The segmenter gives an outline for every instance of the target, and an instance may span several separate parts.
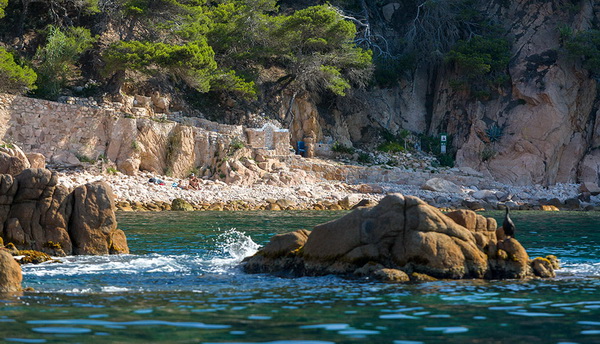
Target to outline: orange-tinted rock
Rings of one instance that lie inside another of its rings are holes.
[[[371,277],[389,281],[405,281],[410,276],[428,276],[427,279],[444,278],[458,279],[467,278],[524,278],[533,276],[533,271],[526,251],[514,237],[497,242],[495,228],[497,224],[495,220],[486,218],[469,210],[462,210],[445,215],[416,197],[393,194],[385,197],[374,208],[359,208],[338,219],[316,226],[305,239],[306,231],[285,234],[274,237],[271,242],[255,255],[244,260],[244,269],[248,272],[268,272],[290,276],[337,274],[346,274]],[[411,277],[412,281],[421,278]]]
[[[70,223],[69,231],[73,244],[73,254],[92,254],[96,255],[109,254],[111,251],[111,247],[118,247],[121,253],[128,253],[128,247],[123,235],[118,234],[117,223],[114,210],[115,210],[114,198],[110,186],[104,182],[98,182],[77,187],[73,192],[73,212]]]
[[[22,275],[21,268],[10,253],[0,250],[0,293],[7,293],[18,292],[22,289],[21,285],[22,279]]]

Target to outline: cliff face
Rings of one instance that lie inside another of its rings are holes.
[[[600,4],[592,0],[584,0],[569,5],[562,1],[519,1],[488,1],[481,10],[490,17],[496,18],[507,33],[506,37],[511,43],[511,60],[508,68],[509,86],[498,88],[497,95],[485,100],[478,100],[466,92],[453,90],[451,83],[460,75],[446,63],[434,67],[421,67],[409,73],[393,88],[354,92],[328,109],[320,109],[310,125],[306,113],[315,112],[316,106],[307,105],[305,100],[297,100],[292,110],[309,109],[293,116],[291,127],[314,129],[317,139],[329,136],[342,143],[368,142],[383,128],[397,133],[401,128],[434,136],[444,131],[452,135],[457,165],[471,167],[504,182],[520,184],[551,184],[563,182],[600,182],[600,123],[596,120],[600,106],[600,100],[597,83],[575,58],[569,57],[562,45],[559,28],[566,25],[576,32],[597,28],[600,17]],[[402,5],[391,2],[380,8],[380,22],[371,23],[389,29],[401,15],[395,11],[405,11]],[[501,137],[491,141],[485,131],[495,127],[501,129]],[[293,131],[297,140],[307,132]]]
[[[469,166],[488,173],[500,180],[523,184],[531,183],[552,184],[559,182],[597,181],[600,162],[597,150],[600,136],[596,122],[599,101],[596,81],[590,78],[588,73],[562,51],[558,28],[566,23],[577,31],[590,29],[594,19],[599,13],[594,1],[580,1],[580,11],[575,15],[569,15],[558,1],[541,2],[533,1],[514,1],[507,9],[494,4],[488,9],[501,18],[506,18],[503,24],[511,29],[512,59],[508,70],[511,80],[511,93],[487,103],[467,103],[465,108],[458,110],[450,110],[450,116],[461,119],[470,127],[459,135],[457,161],[458,165]],[[446,111],[459,107],[460,98],[444,99],[443,93],[438,93],[434,121],[443,119]],[[481,133],[494,124],[504,128],[504,135],[496,142],[487,143]],[[487,149],[496,155],[486,161],[482,161],[482,152]],[[456,133],[462,124],[454,123]],[[444,88],[445,82],[440,80],[440,88]]]

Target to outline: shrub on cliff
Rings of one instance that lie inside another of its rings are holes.
[[[49,99],[56,99],[60,94],[62,89],[67,85],[69,81],[78,76],[78,69],[74,66],[82,53],[90,48],[95,40],[91,35],[89,30],[81,27],[73,27],[63,31],[59,27],[49,26],[45,45],[38,48],[34,59],[36,63],[36,70],[39,76],[36,94],[41,97]]]
[[[456,87],[466,87],[475,93],[475,95],[485,95],[489,96],[491,88],[499,86],[508,80],[507,68],[510,57],[510,46],[507,39],[477,36],[469,40],[460,40],[446,56],[447,61],[455,64],[461,77],[452,84]]]
[[[34,84],[37,78],[36,73],[29,67],[25,65],[21,65],[16,63],[12,54],[4,49],[0,47],[0,92],[17,93],[24,93],[34,88]]]
[[[583,67],[587,69],[596,76],[600,76],[600,30],[589,30],[580,32],[565,42],[565,47],[571,56],[577,57],[583,59]]]

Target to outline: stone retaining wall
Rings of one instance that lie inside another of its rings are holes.
[[[117,113],[113,110],[87,107],[73,104],[67,104],[6,94],[0,94],[0,139],[18,144],[24,151],[40,153],[46,156],[49,162],[65,157],[63,152],[68,151],[81,156],[96,157],[104,153],[108,144],[108,136],[117,117]]]
[[[185,118],[180,121],[163,121],[150,118],[137,118],[114,109],[76,104],[69,104],[5,94],[0,94],[0,140],[17,144],[26,152],[42,153],[49,163],[65,166],[76,166],[84,162],[93,162],[104,158],[115,164],[116,168],[126,174],[135,174],[139,170],[146,170],[154,173],[182,177],[187,176],[191,171],[212,169],[231,152],[231,147],[237,145],[240,141],[255,149],[267,149],[267,155],[289,154],[289,132],[285,130],[276,130],[270,142],[272,147],[255,147],[255,142],[250,145],[247,135],[242,126],[226,125],[195,118]],[[264,128],[255,130],[254,134],[265,136]]]

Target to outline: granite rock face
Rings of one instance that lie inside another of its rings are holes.
[[[73,244],[73,254],[101,255],[110,254],[129,253],[127,244],[124,233],[117,228],[117,223],[114,210],[115,204],[110,186],[104,182],[95,182],[97,183],[88,184],[77,187],[73,192],[73,210],[70,219],[70,225],[68,229],[69,235]]]
[[[386,197],[374,208],[359,208],[339,219],[317,226],[310,232],[303,230],[275,236],[264,248],[243,262],[244,271],[251,273],[266,272],[291,276],[334,274],[368,276],[388,281],[406,281],[408,276],[413,280],[425,280],[430,277],[449,279],[497,279],[534,277],[532,263],[522,245],[514,238],[500,240],[496,238],[497,222],[492,218],[486,218],[469,210],[459,210],[446,215],[416,197],[393,194]],[[537,276],[548,277],[550,273],[542,270]]]
[[[453,87],[453,83],[465,75],[451,64],[428,65],[423,63],[388,88],[371,88],[367,90],[354,90],[346,97],[337,99],[334,106],[324,109],[308,99],[298,97],[290,107],[285,106],[281,113],[291,112],[289,128],[295,141],[312,135],[319,141],[328,137],[345,145],[372,143],[378,136],[381,127],[395,134],[405,130],[437,137],[442,131],[454,138],[451,145],[456,154],[456,166],[473,169],[502,182],[521,185],[584,182],[600,183],[600,135],[598,82],[587,69],[582,68],[581,61],[565,54],[565,42],[557,27],[568,27],[574,34],[599,27],[600,9],[599,1],[583,0],[578,2],[576,8],[565,6],[559,1],[540,1],[516,0],[512,1],[481,1],[472,8],[494,19],[494,23],[504,28],[504,38],[510,42],[510,63],[506,69],[507,82],[486,97],[477,97],[461,88]],[[407,43],[405,33],[413,22],[415,8],[409,2],[395,2],[379,7],[379,13],[373,12],[372,29],[384,36],[391,45],[399,47]],[[500,133],[499,137],[491,137],[488,133],[494,129]],[[376,6],[372,6],[370,11],[377,11]]]
[[[8,174],[0,175],[0,235],[6,244],[13,243],[19,250],[35,250],[58,256],[77,254],[95,254],[128,253],[128,248],[124,233],[116,228],[117,225],[114,212],[115,207],[112,191],[108,185],[102,182],[83,185],[70,192],[63,186],[57,184],[57,174],[45,169],[26,169],[14,177]]]
[[[19,173],[23,170],[31,167],[29,160],[26,155],[19,147],[14,145],[4,144],[0,140],[0,174],[9,174],[14,175]]]
[[[6,251],[0,250],[0,293],[10,293],[17,292],[21,291],[22,274],[20,265],[16,262],[12,255]]]

